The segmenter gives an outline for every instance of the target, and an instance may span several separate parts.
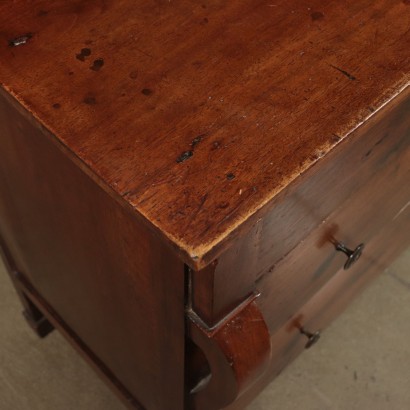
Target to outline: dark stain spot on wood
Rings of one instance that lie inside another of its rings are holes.
[[[55,109],[60,109],[61,108],[61,104],[57,103],[55,103],[51,106]]]
[[[410,0],[403,0],[403,2],[402,0],[403,4],[408,5],[406,6],[410,6]]]
[[[229,202],[223,202],[219,204],[218,207],[220,209],[224,209],[228,208],[229,204]]]
[[[366,108],[372,113],[375,112],[375,109],[372,107],[370,106]]]
[[[104,66],[104,62],[103,58],[99,58],[95,60],[90,68],[90,69],[94,71],[98,71]]]
[[[192,148],[193,148],[199,144],[203,139],[205,136],[205,134],[200,134],[202,135],[199,135],[195,138],[193,139],[191,144]]]
[[[357,79],[356,77],[344,70],[338,67],[331,64],[330,65],[330,66],[341,73],[345,76],[350,80],[352,81],[356,81]]]
[[[95,105],[97,102],[95,97],[93,96],[86,96],[83,101],[85,104],[90,105]]]
[[[183,152],[177,159],[176,161],[177,163],[181,163],[192,157],[194,153],[194,149],[202,140],[205,135],[206,134],[201,134],[194,138],[191,143],[191,150]]]
[[[91,55],[91,49],[87,48],[82,48],[84,49],[81,49],[80,53],[76,54],[76,58],[79,60],[84,62],[86,58],[87,57]]]
[[[132,79],[137,79],[138,75],[138,71],[134,70],[129,73],[129,77]]]
[[[193,156],[193,151],[185,151],[178,157],[176,161],[177,163],[181,163],[187,160]]]
[[[72,76],[73,74],[74,76],[74,72],[73,71],[69,71],[68,75]]]
[[[311,17],[313,21],[323,20],[325,16],[324,15],[322,12],[318,11],[311,13]]]
[[[384,136],[383,134],[383,137],[377,141],[375,145],[374,145],[375,147],[381,144],[389,135],[387,132]]]
[[[207,19],[206,17],[202,19],[201,24],[203,25],[208,24],[209,21],[208,18]]]
[[[39,10],[37,14],[38,17],[43,17],[48,15],[48,11],[44,10]]]
[[[338,135],[333,133],[332,136],[331,140],[334,142],[339,142],[342,138]]]
[[[203,61],[199,60],[197,60],[193,62],[192,65],[193,66],[197,68],[199,68],[203,65]]]
[[[212,145],[212,146],[211,150],[215,150],[220,148],[221,145],[219,141],[214,141]]]
[[[230,181],[234,179],[235,179],[235,175],[232,173],[228,173],[226,176],[227,180]]]
[[[10,40],[9,41],[9,46],[12,47],[17,47],[23,45],[25,45],[31,38],[32,40],[33,35],[32,33],[28,33],[21,36],[19,36]]]
[[[364,158],[366,158],[370,156],[373,151],[373,149],[377,147],[379,145],[388,137],[388,133],[386,134],[374,144],[374,146],[368,151],[367,152],[364,156]]]
[[[141,90],[142,94],[146,96],[149,96],[153,94],[153,91],[152,90],[148,88],[145,88]]]

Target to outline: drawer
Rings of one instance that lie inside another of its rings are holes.
[[[201,271],[191,271],[192,307],[209,326],[214,325],[231,311],[256,289],[263,291],[267,288],[278,289],[271,297],[278,297],[277,304],[302,303],[331,277],[343,263],[343,256],[335,252],[327,239],[332,232],[336,239],[351,247],[367,241],[386,224],[409,198],[409,176],[410,118],[407,114],[410,110],[409,92],[405,92],[395,102],[379,112],[363,126],[359,128],[329,154],[293,183],[260,213],[249,219],[253,224],[224,253]],[[282,306],[284,310],[272,326],[277,326],[288,314],[286,306]],[[286,293],[278,296],[278,292]]]
[[[187,374],[190,381],[192,409],[224,408],[239,397],[239,409],[254,396],[251,392],[265,385],[298,354],[303,350],[304,342],[296,325],[312,329],[325,327],[360,289],[389,262],[396,253],[409,243],[410,157],[410,125],[400,109],[395,108],[359,131],[348,146],[341,145],[320,168],[310,171],[309,182],[302,181],[290,188],[278,202],[273,210],[258,221],[249,233],[234,244],[225,254],[201,271],[190,271],[188,310],[191,325],[188,333],[196,345],[189,349],[188,362],[195,363]],[[342,243],[352,249],[364,242],[365,247],[361,258],[347,270],[343,268],[347,258],[344,253],[335,251],[335,243]],[[392,236],[387,252],[384,241]],[[407,110],[409,104],[407,100],[403,103]],[[290,218],[295,211],[295,219]]]
[[[262,290],[261,294],[240,306],[233,314],[214,328],[207,328],[191,316],[190,335],[202,352],[196,351],[197,364],[203,371],[202,378],[191,392],[191,408],[198,410],[208,410],[224,408],[231,410],[244,408],[252,399],[300,353],[307,347],[308,338],[300,330],[314,334],[318,332],[324,337],[323,330],[348,304],[354,296],[362,290],[369,281],[383,271],[394,259],[402,251],[410,244],[408,229],[410,221],[410,207],[404,207],[395,216],[394,220],[371,238],[361,259],[348,270],[342,268],[304,303],[298,307],[292,306],[286,320],[274,329],[272,323],[275,301]],[[386,248],[386,237],[390,245]]]
[[[394,222],[378,233],[368,244],[366,250],[360,261],[347,271],[340,269],[334,277],[330,280],[308,301],[299,308],[293,310],[289,318],[270,336],[271,352],[267,369],[261,378],[234,403],[226,408],[230,410],[241,409],[246,405],[275,377],[295,358],[304,351],[308,341],[307,337],[300,333],[301,327],[312,334],[319,331],[322,338],[326,338],[326,332],[322,332],[332,321],[366,285],[372,279],[388,267],[395,257],[403,251],[409,244],[410,239],[408,231],[410,220],[410,208],[408,207],[399,214]],[[257,300],[257,304],[267,322],[272,314],[272,304],[273,300],[268,298],[262,293]],[[389,240],[389,247],[386,247],[386,240]],[[309,348],[314,350],[314,345]]]
[[[340,242],[353,249],[360,244],[364,243],[363,257],[368,256],[370,249],[366,246],[382,229],[393,221],[410,200],[410,184],[405,182],[410,181],[410,148],[394,156],[385,166],[369,179],[368,184],[361,189],[356,195],[345,203],[330,216],[287,256],[271,268],[271,272],[260,277],[256,285],[261,294],[260,301],[263,306],[270,306],[265,311],[265,318],[271,332],[275,331],[293,312],[313,296],[347,261],[347,257],[344,253],[335,251],[335,242]],[[363,261],[359,259],[356,263],[360,265]]]

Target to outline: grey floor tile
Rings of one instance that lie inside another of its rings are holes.
[[[41,340],[31,331],[21,315],[21,306],[2,264],[0,264],[0,410],[124,410],[124,407],[94,372],[64,339],[61,335],[56,332],[51,333],[47,338]]]
[[[410,291],[410,249],[405,252],[388,268],[387,273],[393,277],[399,282],[406,286]]]

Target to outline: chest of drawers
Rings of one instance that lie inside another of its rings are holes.
[[[297,355],[317,342],[326,326],[368,282],[410,244],[410,50],[410,8],[408,2],[391,0],[331,2],[279,1],[210,2],[177,1],[40,1],[5,1],[0,4],[0,239],[3,257],[24,308],[26,320],[41,337],[57,327],[130,408],[211,410],[243,408]]]

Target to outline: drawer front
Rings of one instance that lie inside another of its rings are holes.
[[[346,262],[349,258],[342,252],[337,252],[335,245],[340,242],[353,250],[362,243],[365,245],[362,256],[355,264],[361,265],[364,257],[371,257],[371,250],[367,245],[383,228],[393,222],[410,201],[410,149],[406,148],[390,157],[389,161],[370,178],[367,185],[358,193],[338,209],[287,256],[274,266],[271,272],[261,277],[258,281],[256,286],[261,293],[261,301],[270,307],[266,311],[265,318],[272,333],[297,309],[310,299]],[[390,240],[386,247],[391,246]]]
[[[410,207],[403,207],[395,216],[394,221],[380,231],[369,241],[361,259],[348,270],[341,269],[329,280],[307,301],[299,307],[293,307],[287,320],[274,328],[271,321],[275,316],[273,299],[265,292],[246,301],[214,328],[206,327],[190,314],[189,328],[192,339],[202,351],[202,368],[207,367],[208,373],[203,373],[196,386],[191,392],[190,408],[198,410],[242,409],[288,364],[307,347],[312,348],[318,333],[324,337],[323,330],[348,304],[355,295],[373,278],[387,268],[394,258],[410,244],[409,228],[410,224]],[[389,246],[385,246],[388,237]]]
[[[308,337],[300,333],[300,327],[312,334],[319,330],[322,338],[326,338],[326,332],[322,332],[332,321],[367,284],[387,267],[410,243],[409,227],[410,223],[410,207],[406,207],[397,217],[394,222],[378,233],[367,245],[367,251],[362,257],[359,263],[355,264],[350,270],[346,271],[343,268],[314,295],[311,299],[298,309],[294,309],[291,316],[275,332],[271,332],[270,340],[271,344],[271,355],[267,369],[263,376],[234,403],[226,408],[230,410],[242,409],[275,377],[295,358],[304,351],[308,341]],[[259,308],[267,323],[272,316],[272,300],[262,293],[257,302]],[[390,245],[386,248],[386,239]]]
[[[356,131],[294,183],[289,186],[272,204],[267,205],[252,228],[217,260],[202,271],[192,273],[192,306],[210,326],[216,323],[256,289],[255,282],[262,280],[256,287],[263,292],[265,287],[296,286],[304,287],[312,281],[312,275],[316,275],[318,280],[311,288],[310,293],[318,289],[343,263],[343,258],[334,252],[323,236],[334,229],[335,238],[353,247],[361,241],[367,241],[392,218],[393,214],[408,200],[410,128],[410,91],[406,90],[392,102]],[[304,256],[300,265],[295,265],[285,271],[284,260],[294,264],[297,256],[290,256],[293,251]],[[265,276],[271,279],[259,279]]]
[[[190,272],[190,298],[189,303],[190,335],[203,352],[201,368],[213,375],[207,391],[201,384],[201,376],[197,377],[193,397],[194,408],[199,409],[230,407],[229,400],[238,396],[238,409],[253,397],[253,393],[267,383],[302,350],[306,342],[298,328],[315,329],[325,327],[366,283],[389,263],[399,250],[409,244],[410,214],[410,127],[410,99],[400,98],[394,108],[390,108],[357,132],[348,144],[343,144],[316,169],[288,190],[274,209],[256,224],[251,233],[239,241],[218,260],[199,272]],[[337,244],[354,249],[361,243],[365,244],[362,256],[347,270],[343,269],[348,256],[336,249]],[[219,387],[216,380],[229,380]],[[210,397],[213,406],[204,405]],[[250,295],[260,294],[255,302]],[[211,364],[206,368],[205,357]]]

